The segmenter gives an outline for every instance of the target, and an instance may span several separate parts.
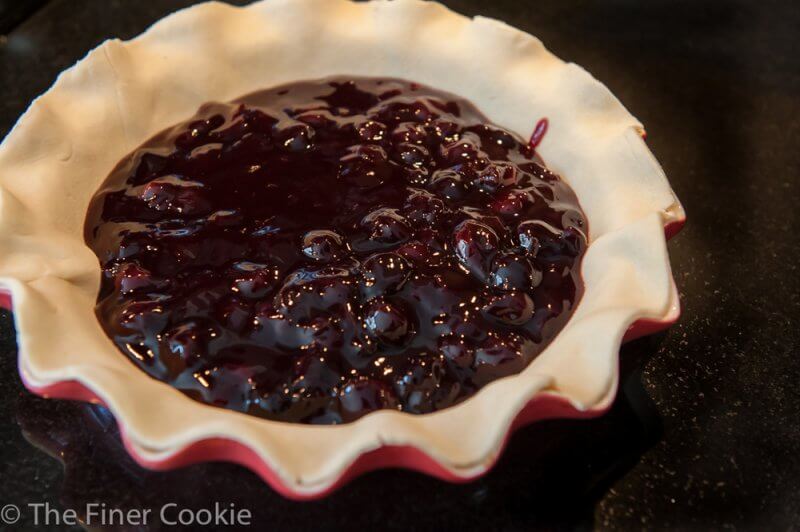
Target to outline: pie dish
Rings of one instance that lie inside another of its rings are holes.
[[[354,475],[376,467],[397,466],[421,470],[449,480],[467,480],[488,471],[514,426],[547,417],[600,415],[610,404],[616,391],[619,342],[663,328],[677,319],[679,308],[664,241],[684,223],[684,213],[659,166],[642,140],[643,128],[602,85],[578,67],[558,60],[536,39],[496,21],[460,17],[437,4],[410,0],[356,4],[341,0],[266,0],[241,9],[210,2],[171,15],[131,42],[108,41],[59,77],[53,88],[33,103],[0,147],[0,280],[13,304],[18,335],[20,372],[27,388],[44,395],[98,401],[107,405],[118,419],[127,449],[141,464],[161,469],[201,460],[224,459],[246,464],[285,495],[301,499],[321,496]],[[96,256],[83,240],[83,226],[90,200],[116,163],[155,134],[192,116],[207,101],[233,101],[244,94],[301,80],[341,76],[409,79],[460,96],[475,104],[491,121],[526,138],[541,117],[550,125],[535,151],[574,190],[589,221],[589,244],[582,262],[584,293],[570,320],[545,350],[520,373],[493,381],[458,405],[418,417],[385,409],[342,426],[305,426],[255,418],[201,404],[143,373],[118,354],[93,314],[101,274]]]

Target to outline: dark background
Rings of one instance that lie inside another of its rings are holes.
[[[230,502],[252,511],[262,530],[346,528],[520,530],[545,529],[787,529],[800,527],[800,391],[798,244],[800,187],[800,2],[769,0],[622,0],[590,1],[452,0],[443,2],[462,13],[493,16],[539,36],[558,56],[582,65],[608,86],[647,127],[649,143],[690,215],[687,227],[670,244],[671,258],[684,309],[683,318],[669,332],[626,345],[622,352],[623,383],[616,405],[606,417],[589,421],[549,421],[518,431],[497,467],[484,478],[466,485],[450,485],[411,472],[386,471],[367,474],[321,502],[295,503],[282,499],[244,468],[226,464],[204,464],[166,473],[147,472],[132,464],[119,445],[113,422],[104,410],[69,402],[42,400],[24,391],[16,373],[14,329],[8,312],[0,313],[0,505],[47,501],[59,508],[81,508],[89,501],[120,508],[159,507],[170,500],[195,509]],[[107,37],[132,38],[166,13],[195,2],[160,0],[0,0],[0,89],[0,137],[4,136],[32,99],[50,86],[58,74]],[[28,511],[17,526],[30,530],[32,516]]]

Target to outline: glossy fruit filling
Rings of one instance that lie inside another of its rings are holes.
[[[100,259],[103,273],[96,311],[104,330],[126,356],[148,374],[203,402],[275,420],[323,424],[349,422],[380,408],[423,414],[455,405],[495,379],[522,371],[565,325],[581,293],[579,265],[586,246],[584,217],[573,192],[536,157],[531,143],[491,123],[468,101],[418,84],[393,79],[335,78],[292,84],[255,93],[232,103],[206,103],[192,119],[161,133],[121,161],[93,199],[86,222],[86,241]]]

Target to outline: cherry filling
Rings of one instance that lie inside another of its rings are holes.
[[[522,371],[565,325],[581,293],[579,264],[586,245],[584,216],[572,191],[535,156],[532,143],[491,124],[471,103],[446,93],[400,80],[338,78],[287,85],[253,94],[231,104],[204,104],[197,116],[156,136],[121,162],[92,201],[86,224],[86,238],[104,269],[96,311],[101,324],[118,348],[143,370],[200,401],[275,420],[319,424],[349,422],[373,410],[389,409],[426,414],[458,403],[494,379]]]

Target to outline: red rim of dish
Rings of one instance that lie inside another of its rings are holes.
[[[281,478],[249,447],[237,441],[219,437],[200,440],[180,449],[162,460],[152,460],[139,454],[125,433],[125,427],[119,423],[123,443],[130,456],[141,466],[152,470],[163,471],[203,462],[218,461],[237,463],[253,471],[282,496],[295,500],[311,500],[323,498],[362,474],[379,469],[390,468],[408,469],[426,474],[448,482],[463,483],[481,477],[490,471],[503,451],[510,437],[516,429],[537,421],[556,418],[593,418],[604,414],[610,407],[618,389],[616,383],[605,398],[593,409],[579,410],[561,396],[547,392],[541,392],[531,399],[516,416],[505,436],[503,443],[489,464],[476,474],[461,476],[447,469],[424,451],[414,446],[386,445],[362,454],[351,463],[334,482],[318,491],[310,492],[293,490],[282,482]],[[76,380],[63,381],[40,387],[28,382],[20,368],[20,376],[26,388],[34,394],[47,398],[76,400],[98,404],[104,404],[91,389]],[[623,338],[623,343],[667,329],[680,317],[680,307],[676,312],[663,320],[642,319],[635,322],[629,327]],[[681,230],[687,220],[683,218],[665,225],[665,235],[668,241]],[[0,307],[13,312],[10,294],[0,289]]]

